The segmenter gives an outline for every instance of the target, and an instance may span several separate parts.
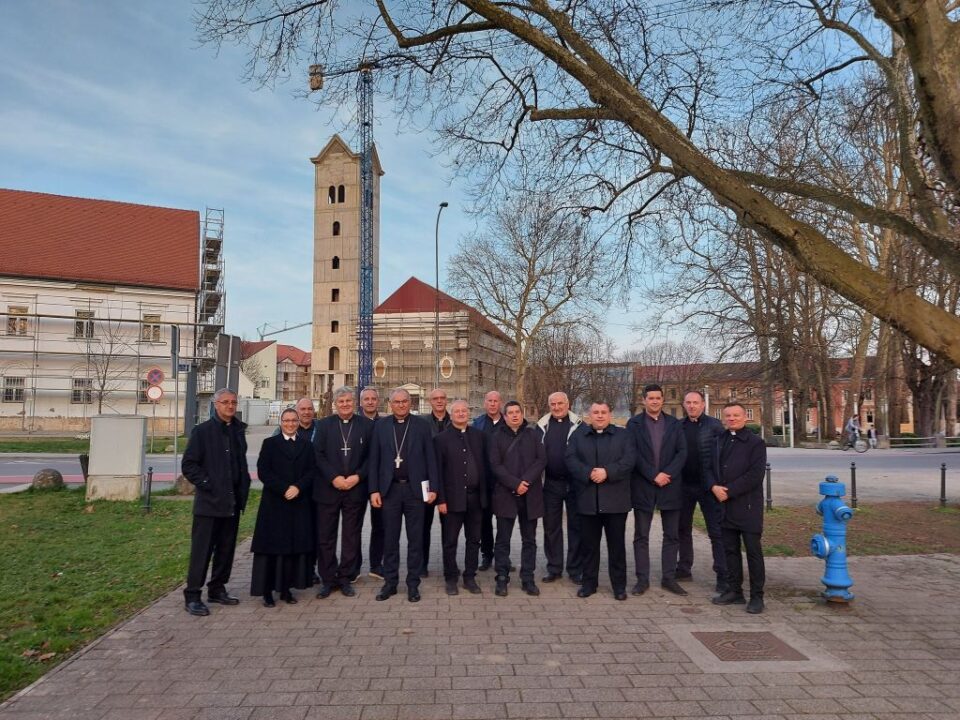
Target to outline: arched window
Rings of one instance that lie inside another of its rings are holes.
[[[329,365],[328,370],[335,371],[339,370],[340,354],[339,348],[335,347],[331,347],[329,350]]]
[[[336,270],[340,268],[340,260],[339,256],[334,256],[332,259],[332,269]]]
[[[345,185],[339,185],[337,192],[337,203],[345,203]]]
[[[340,291],[337,287],[331,290],[331,302],[339,302],[340,298]]]
[[[339,236],[341,227],[339,221],[335,221],[333,224],[332,228],[332,232],[333,236]]]
[[[336,189],[332,184],[328,189],[328,204],[334,204],[336,201]]]
[[[339,331],[339,321],[335,320],[333,320],[332,322],[331,320],[330,332],[333,333],[338,333]]]

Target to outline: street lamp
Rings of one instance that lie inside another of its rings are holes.
[[[439,276],[439,226],[440,216],[444,208],[448,207],[448,203],[444,201],[439,204],[435,228],[435,326],[434,330],[435,366],[435,387],[439,387],[440,383],[440,359],[439,336],[439,315],[440,299]]]

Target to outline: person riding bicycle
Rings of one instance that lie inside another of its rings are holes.
[[[859,439],[861,431],[861,426],[859,418],[857,415],[853,415],[847,422],[845,426],[845,431],[848,437],[847,446],[854,447],[857,440]]]

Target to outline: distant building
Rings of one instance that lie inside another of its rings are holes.
[[[310,397],[310,391],[311,353],[291,345],[277,344],[276,349],[276,362],[277,366],[276,379],[276,399],[289,403],[294,403],[302,397]]]
[[[188,366],[196,368],[205,378],[213,368],[215,341],[223,323],[222,244],[222,211],[209,211],[201,230],[200,214],[195,211],[0,189],[0,429],[78,431],[88,429],[90,416],[101,413],[139,413],[156,418],[157,427],[170,430],[177,414],[183,420]],[[180,399],[174,412],[175,373],[171,363],[172,325],[179,330]],[[152,380],[158,381],[164,396],[155,404],[146,395]]]
[[[278,357],[278,347],[275,340],[266,341],[241,341],[241,353],[240,370],[250,383],[253,398],[272,400],[277,399]]]

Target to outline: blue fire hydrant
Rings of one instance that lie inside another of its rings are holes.
[[[845,486],[832,474],[819,484],[819,493],[824,496],[817,506],[817,513],[823,517],[823,533],[813,536],[811,540],[811,551],[815,557],[826,560],[826,569],[821,581],[827,589],[820,594],[828,601],[845,603],[853,599],[854,595],[848,590],[854,583],[848,572],[846,545],[846,525],[855,512],[841,501],[845,493]]]

